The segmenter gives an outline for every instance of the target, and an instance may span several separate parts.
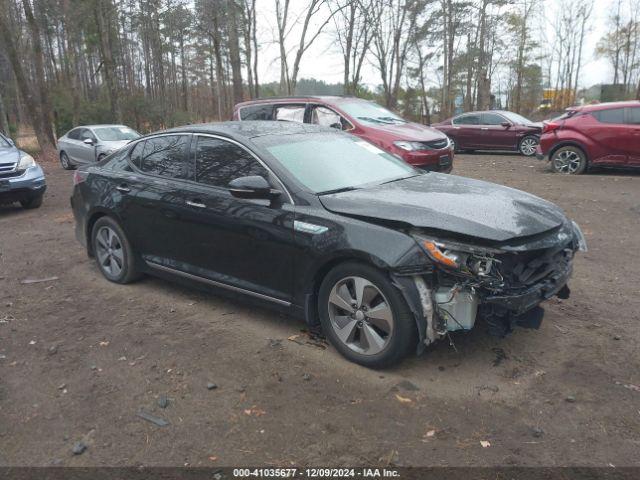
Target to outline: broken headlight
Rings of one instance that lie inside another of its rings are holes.
[[[574,221],[572,221],[572,224],[574,232],[576,236],[578,247],[580,251],[587,252],[588,248],[587,247],[587,243],[584,235],[581,229],[578,224]]]
[[[490,276],[494,263],[499,262],[493,255],[494,251],[457,243],[455,242],[441,241],[417,235],[413,235],[420,246],[433,261],[446,268],[459,271],[463,273],[478,276]]]

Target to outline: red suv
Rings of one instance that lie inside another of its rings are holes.
[[[240,103],[235,106],[233,116],[234,120],[283,120],[322,125],[341,129],[366,140],[393,154],[398,155],[408,163],[418,168],[449,173],[452,169],[453,149],[447,136],[438,130],[419,124],[407,121],[376,103],[353,97],[325,96],[305,97],[271,98]]]
[[[453,141],[457,151],[463,150],[468,151],[481,150],[517,151],[526,156],[531,156],[535,154],[542,125],[513,112],[493,110],[495,111],[480,111],[464,113],[439,123],[433,124],[433,127],[444,132]]]
[[[571,174],[580,174],[585,172],[589,166],[640,167],[640,102],[636,101],[605,103],[571,108],[563,115],[544,124],[543,132],[536,153],[538,159],[548,158],[556,172]]]

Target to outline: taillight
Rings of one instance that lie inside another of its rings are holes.
[[[545,122],[543,125],[542,133],[550,133],[555,131],[561,128],[562,125],[560,123],[550,122]]]
[[[74,186],[75,186],[85,181],[89,173],[82,171],[75,170],[73,177],[73,182]]]

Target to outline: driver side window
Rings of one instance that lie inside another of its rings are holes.
[[[197,140],[196,151],[196,182],[226,189],[231,181],[237,178],[247,176],[261,176],[268,180],[268,173],[265,167],[256,160],[248,151],[233,143],[217,138],[199,136]]]
[[[322,126],[331,127],[336,125],[336,124],[340,125],[341,130],[343,127],[343,123],[341,118],[338,114],[331,110],[322,106],[318,106],[313,108],[311,118],[311,123]]]

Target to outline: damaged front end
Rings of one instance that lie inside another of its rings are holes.
[[[476,244],[469,241],[451,241],[432,236],[419,231],[410,233],[432,262],[432,268],[412,275],[393,275],[406,296],[411,282],[415,298],[408,299],[419,317],[418,324],[420,331],[421,349],[452,331],[472,329],[478,316],[483,317],[491,334],[503,336],[510,332],[515,325],[537,328],[542,318],[542,309],[536,308],[543,301],[554,296],[567,299],[570,293],[567,283],[572,273],[572,263],[575,252],[581,250],[586,251],[586,242],[578,224],[567,221],[551,232],[499,244]]]

